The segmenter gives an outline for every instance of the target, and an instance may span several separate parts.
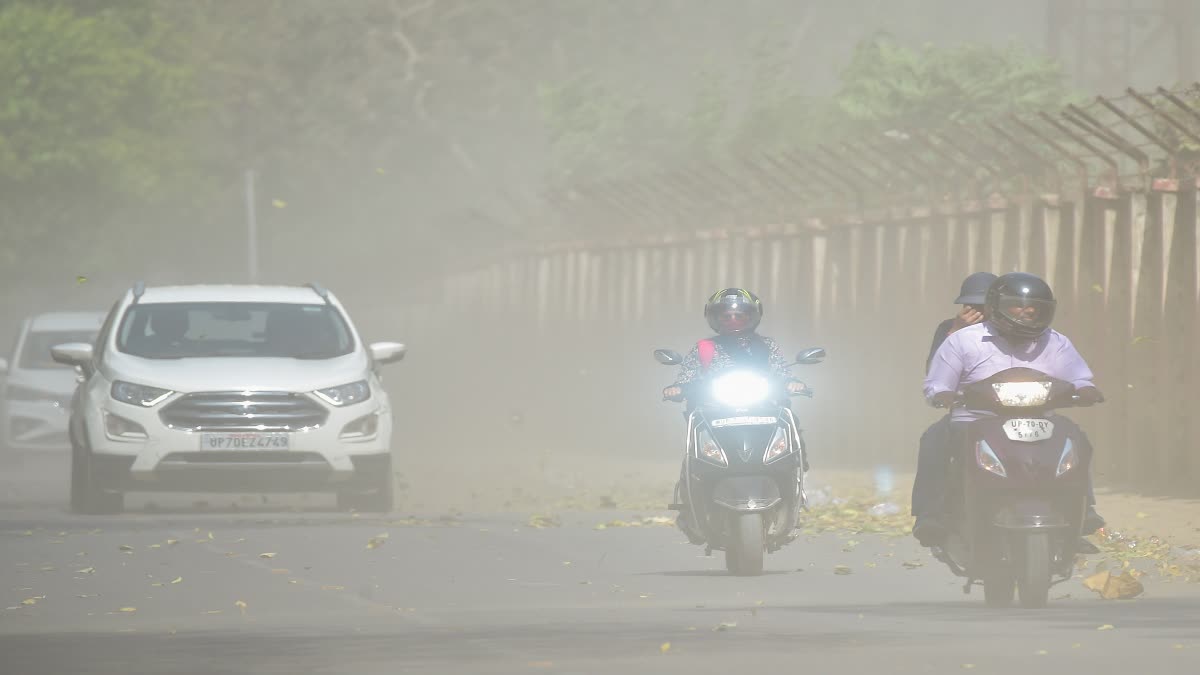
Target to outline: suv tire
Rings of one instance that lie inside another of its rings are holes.
[[[337,506],[339,510],[350,510],[364,512],[388,513],[394,509],[394,478],[392,474],[392,465],[390,457],[378,473],[378,478],[374,480],[374,487],[368,492],[346,490],[337,492]]]
[[[124,494],[119,492],[115,493],[105,492],[97,486],[91,473],[91,451],[72,441],[70,484],[70,512],[91,515],[120,513],[124,507]]]

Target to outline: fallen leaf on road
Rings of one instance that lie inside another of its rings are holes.
[[[77,574],[91,574],[95,572],[94,567],[88,567],[76,571]]]
[[[33,606],[38,602],[39,598],[35,597],[34,598],[30,598],[23,600],[21,604],[25,606]]]
[[[975,664],[968,663],[964,663],[961,667],[964,669],[973,669],[975,668]]]
[[[118,610],[123,613],[133,613],[137,611],[137,607],[123,607]]]
[[[660,653],[665,654],[671,649],[671,643],[665,642],[660,645]]]
[[[907,569],[914,569],[919,568],[924,566],[924,563],[920,561],[906,561],[902,563],[903,567]]]
[[[211,615],[224,613],[223,612],[223,610],[210,610],[204,613]]]
[[[852,574],[853,570],[849,567],[844,565],[839,565],[834,567],[834,573],[838,575],[847,575]]]
[[[366,545],[366,549],[375,549],[383,545],[389,539],[389,534],[385,532],[377,535],[369,539]]]
[[[277,553],[273,552],[269,552],[265,553],[260,553],[258,557],[265,559],[270,559],[276,557]]]
[[[555,527],[561,527],[561,522],[557,516],[549,515],[551,516],[536,514],[531,516],[527,524],[530,528],[541,529]]]
[[[1096,592],[1104,599],[1108,600],[1133,598],[1144,593],[1144,586],[1131,572],[1127,571],[1119,575],[1114,575],[1107,571],[1103,571],[1086,578],[1083,582],[1084,586]]]
[[[1097,628],[1098,631],[1112,630],[1115,627],[1111,624],[1105,624],[1098,627]]]
[[[723,622],[717,625],[713,630],[715,632],[723,632],[737,627],[737,622]]]
[[[322,590],[331,591],[338,591],[346,589],[344,586],[336,585],[325,585],[321,587]]]
[[[125,545],[123,544],[119,546],[119,550],[126,552],[130,552],[134,551],[134,547],[129,545]]]
[[[234,604],[244,615],[247,608],[247,603],[241,600],[237,600]]]
[[[877,567],[877,563],[873,562],[865,562],[865,567],[869,568],[873,568]]]
[[[172,546],[178,544],[180,540],[174,539],[167,539],[165,543]]]
[[[1048,655],[1049,651],[1043,649],[1035,652],[1036,655],[1045,656],[1043,655]]]
[[[176,578],[169,583],[173,584],[177,584],[182,583],[183,579],[181,576]]]

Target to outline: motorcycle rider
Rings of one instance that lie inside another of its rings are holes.
[[[943,480],[943,462],[948,455],[950,442],[950,417],[948,413],[927,428],[920,438],[918,458],[918,469],[912,492],[911,512],[920,523],[929,518],[939,518],[942,508],[939,487],[930,483]],[[958,297],[953,302],[962,306],[955,316],[940,323],[935,330],[926,365],[927,373],[935,354],[947,338],[955,332],[976,324],[983,320],[984,303],[988,289],[997,276],[988,272],[976,272],[963,279]]]
[[[1049,285],[1039,277],[1025,273],[1009,273],[999,277],[990,285],[985,298],[984,321],[952,333],[935,352],[924,383],[925,398],[936,407],[950,408],[962,386],[986,379],[1000,371],[1015,367],[1032,368],[1074,385],[1081,402],[1086,405],[1102,401],[1103,397],[1093,383],[1094,375],[1086,362],[1066,336],[1050,328],[1057,304]],[[946,468],[951,450],[961,442],[968,424],[990,414],[958,407],[952,410],[948,443],[929,445],[927,461],[918,467],[918,483],[929,490],[929,507],[918,514],[913,533],[923,546],[939,545],[947,532],[941,517],[946,487]],[[1068,432],[1080,440],[1081,451],[1090,456],[1091,446],[1076,424],[1061,415],[1055,415],[1056,422],[1063,423]],[[1103,526],[1104,520],[1096,513],[1089,489],[1089,503],[1083,530],[1088,535]],[[922,468],[935,474],[922,481]]]
[[[763,314],[762,301],[754,294],[742,288],[726,288],[714,293],[705,304],[704,316],[716,335],[699,341],[685,357],[675,382],[663,390],[663,400],[683,400],[687,385],[709,374],[734,366],[746,366],[766,370],[785,381],[790,395],[807,391],[807,385],[791,376],[788,363],[774,339],[756,333]],[[677,519],[677,524],[693,543],[701,543],[701,536],[692,528],[685,509]],[[807,458],[802,449],[803,470],[808,471]],[[686,479],[682,469],[677,491]],[[689,400],[688,407],[689,413],[693,404]]]

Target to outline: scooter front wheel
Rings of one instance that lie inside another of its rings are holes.
[[[729,540],[726,547],[725,557],[727,569],[731,574],[742,576],[754,576],[761,575],[764,569],[765,543],[764,521],[761,513],[733,514],[730,525]]]
[[[1018,594],[1021,606],[1027,608],[1042,608],[1047,605],[1051,579],[1051,565],[1050,534],[1045,532],[1038,532],[1022,536],[1020,555],[1017,559],[1017,582]]]

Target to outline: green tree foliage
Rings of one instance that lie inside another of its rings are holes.
[[[5,82],[4,99],[0,106],[0,224],[0,245],[12,261],[16,244],[50,234],[84,216],[163,194],[188,166],[187,144],[179,132],[184,121],[197,110],[198,101],[191,86],[191,68],[164,58],[173,30],[148,13],[136,17],[114,10],[85,15],[54,4],[19,2],[0,7],[0,82]]]
[[[584,76],[543,90],[544,115],[553,137],[558,169],[554,179],[561,182],[611,177],[654,166],[670,166],[686,158],[715,159],[728,152],[802,147],[814,142],[878,132],[882,128],[924,128],[952,121],[968,123],[1009,113],[1048,109],[1064,104],[1069,93],[1059,66],[1015,47],[1002,48],[980,45],[911,48],[882,35],[861,42],[841,75],[836,95],[823,99],[806,94],[806,84],[795,71],[786,44],[763,42],[743,64],[723,70],[707,69],[697,75],[692,105],[676,109],[653,105],[645,92],[619,92]]]

